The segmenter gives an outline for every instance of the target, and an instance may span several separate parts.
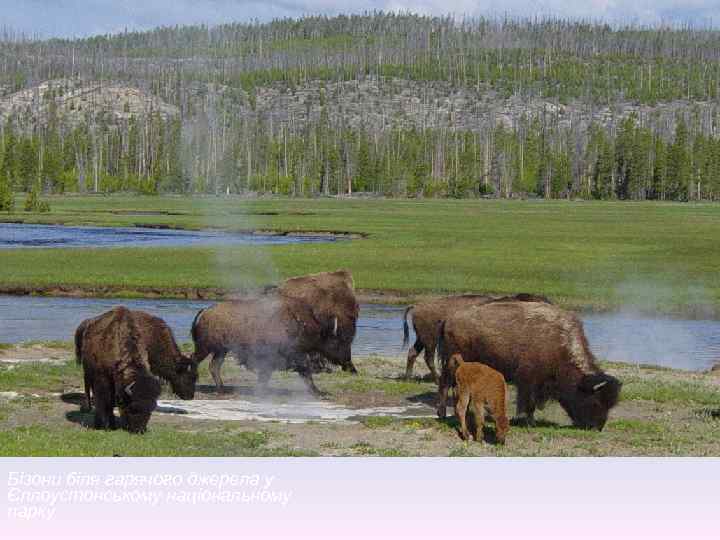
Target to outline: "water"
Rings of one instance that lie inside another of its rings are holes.
[[[690,370],[705,370],[720,360],[720,321],[671,319],[611,314],[588,314],[583,317],[587,336],[592,349],[599,358],[613,360],[657,365]],[[170,325],[179,341],[190,341],[189,329],[197,311],[213,303],[206,301],[143,299],[122,300],[114,299],[0,296],[0,342],[11,343],[40,340],[72,340],[76,328],[81,321],[121,304],[160,316]],[[357,356],[380,355],[394,356],[406,354],[402,349],[402,307],[362,304],[353,353]]]
[[[113,247],[155,247],[223,245],[260,244],[279,244],[331,242],[339,238],[327,235],[287,236],[246,233],[235,233],[220,231],[197,231],[162,229],[143,227],[79,227],[56,225],[40,225],[0,223],[0,249],[29,248],[69,248],[86,247],[90,248]]]

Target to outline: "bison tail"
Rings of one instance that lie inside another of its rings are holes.
[[[446,352],[444,333],[445,325],[444,319],[439,326],[437,343],[436,347],[439,354],[441,363],[443,370],[448,362],[448,356]]]
[[[410,310],[415,306],[411,305],[405,309],[403,317],[403,348],[407,346],[409,342],[409,326],[407,321],[407,317]]]
[[[191,336],[194,342],[197,343],[197,324],[201,315],[203,314],[206,309],[207,308],[202,308],[204,309],[199,310],[194,319],[192,323],[191,330]]]
[[[75,333],[74,339],[75,349],[75,356],[76,362],[79,366],[82,362],[81,357],[82,343],[84,335],[85,325],[84,321],[77,329]]]

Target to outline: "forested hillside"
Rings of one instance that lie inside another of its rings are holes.
[[[720,198],[720,31],[671,28],[620,28],[566,21],[466,20],[377,13],[361,16],[276,21],[272,23],[168,28],[81,39],[36,41],[6,32],[0,43],[0,208],[9,190],[187,192],[216,193],[270,192],[301,196],[363,192],[394,196],[528,196],[618,199],[713,200]]]

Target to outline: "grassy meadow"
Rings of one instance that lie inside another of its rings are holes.
[[[420,296],[466,291],[500,293],[527,291],[548,295],[565,306],[609,310],[623,305],[646,311],[674,311],[715,315],[720,299],[720,251],[716,246],[720,233],[720,206],[709,204],[550,201],[322,199],[309,200],[117,196],[51,197],[52,213],[0,213],[0,221],[86,225],[140,225],[195,229],[351,232],[365,237],[324,244],[205,248],[55,249],[21,249],[0,251],[0,289],[78,288],[99,294],[184,296],[197,289],[250,288],[269,284],[285,277],[340,268],[352,269],[357,289],[382,301],[403,301]]]

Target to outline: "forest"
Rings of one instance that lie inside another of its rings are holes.
[[[5,30],[0,37],[0,209],[10,209],[14,193],[119,192],[225,194],[280,194],[300,197],[345,194],[403,197],[522,197],[690,201],[720,199],[720,30],[674,27],[622,27],[552,19],[454,19],[378,12],[357,16],[317,17],[272,22],[161,28],[80,39],[39,40]]]

